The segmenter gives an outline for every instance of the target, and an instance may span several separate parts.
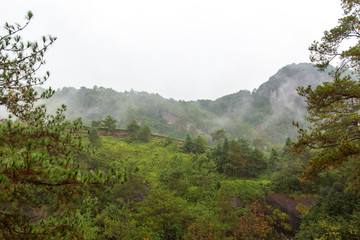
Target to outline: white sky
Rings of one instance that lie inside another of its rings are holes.
[[[100,1],[84,0],[0,0],[0,24],[17,22],[24,23],[24,16],[29,9],[34,13],[33,21],[24,33],[28,40],[39,40],[42,35],[50,34],[59,38],[47,53],[47,64],[43,68],[51,72],[51,76],[46,85],[55,88],[70,86],[78,88],[82,86],[91,87],[95,85],[122,91],[133,89],[137,91],[145,91],[159,94],[165,97],[180,100],[213,99],[245,89],[252,90],[266,81],[282,67],[292,63],[309,62],[309,45],[315,40],[320,40],[323,32],[335,26],[342,13],[340,0],[261,0],[255,1],[233,0],[119,0],[115,1],[105,0]]]

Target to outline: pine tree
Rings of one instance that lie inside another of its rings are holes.
[[[112,131],[116,129],[116,125],[117,119],[114,119],[116,118],[110,115],[107,115],[103,121],[102,119],[102,124],[104,128],[106,128],[107,132]]]
[[[41,78],[36,76],[37,69],[45,63],[44,55],[49,46],[54,42],[56,38],[50,37],[43,37],[41,45],[36,42],[23,42],[18,33],[27,27],[32,17],[32,13],[28,12],[27,21],[24,25],[5,25],[5,33],[0,35],[0,104],[5,107],[11,115],[0,123],[0,239],[45,239],[52,238],[57,239],[69,233],[73,234],[73,238],[81,238],[82,234],[77,228],[77,223],[73,219],[80,208],[85,205],[84,202],[91,193],[92,189],[101,189],[112,184],[120,175],[105,175],[101,172],[93,173],[81,171],[78,162],[78,156],[80,152],[86,151],[82,143],[82,137],[79,131],[82,123],[78,121],[73,122],[65,121],[64,112],[66,108],[63,104],[55,116],[47,115],[45,105],[36,106],[36,100],[52,97],[53,91],[49,89],[39,95],[33,87],[40,84],[47,80],[49,74]],[[17,117],[15,122],[11,116]]]
[[[141,126],[138,132],[138,139],[142,141],[148,141],[151,136],[151,132],[150,128],[146,125],[142,125],[144,126]]]
[[[140,126],[135,119],[134,119],[130,121],[127,126],[128,134],[129,138],[133,140],[133,139],[137,139],[140,128]]]
[[[183,146],[183,151],[186,153],[191,153],[193,150],[193,142],[191,137],[189,133],[187,133]]]
[[[206,150],[206,146],[207,140],[203,137],[200,135],[199,135],[194,139],[193,144],[193,152],[196,153],[204,153]]]
[[[269,160],[269,164],[272,166],[274,166],[275,163],[279,162],[279,153],[275,150],[277,149],[272,148],[270,154]]]
[[[298,93],[306,98],[308,114],[306,120],[310,123],[310,127],[306,129],[301,128],[298,123],[294,123],[299,129],[298,139],[293,148],[294,152],[299,152],[309,149],[316,149],[318,154],[310,160],[304,170],[304,181],[319,174],[320,172],[329,168],[338,167],[347,160],[358,158],[360,151],[360,133],[359,129],[360,117],[359,113],[360,107],[360,85],[359,81],[360,65],[360,46],[359,42],[360,36],[360,2],[356,0],[342,0],[342,5],[344,12],[344,17],[339,20],[339,25],[330,30],[325,32],[321,42],[316,41],[310,46],[311,56],[311,61],[317,65],[321,70],[325,70],[333,60],[338,60],[339,64],[335,68],[330,74],[333,78],[333,82],[326,82],[312,90],[311,86],[298,88]],[[354,45],[349,45],[350,38],[356,40]],[[360,179],[359,174],[355,174],[357,179]],[[355,172],[358,167],[353,167]]]
[[[17,34],[27,27],[33,15],[31,12],[27,12],[26,21],[25,25],[15,24],[16,25],[5,24],[4,34],[0,33],[0,105],[5,106],[10,113],[19,119],[26,121],[33,118],[35,114],[38,118],[43,115],[45,105],[35,106],[35,102],[40,99],[45,99],[51,97],[54,91],[50,88],[39,95],[33,87],[44,83],[48,78],[50,74],[46,71],[46,75],[42,77],[37,77],[36,73],[41,66],[45,64],[44,56],[46,51],[54,42],[57,38],[50,36],[46,37],[42,36],[42,44],[35,42],[23,42],[21,36]]]

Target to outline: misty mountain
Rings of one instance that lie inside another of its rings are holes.
[[[70,87],[65,87],[56,91],[53,97],[44,102],[50,112],[54,112],[57,107],[63,103],[67,106],[66,118],[73,120],[81,117],[85,125],[91,125],[91,121],[104,119],[108,115],[113,115],[118,121],[118,128],[125,128],[130,120],[135,119],[141,124],[146,124],[156,133],[175,137],[184,138],[188,132],[194,135],[202,134],[210,140],[210,133],[218,129],[223,128],[227,130],[231,137],[237,138],[244,137],[262,142],[264,146],[268,143],[275,144],[283,144],[287,136],[294,138],[297,130],[291,124],[292,120],[301,121],[306,113],[304,101],[298,96],[296,90],[297,86],[317,85],[324,81],[330,80],[326,72],[320,72],[311,64],[302,63],[285,66],[257,89],[252,92],[244,90],[213,100],[177,101],[173,99],[166,99],[158,94],[134,91],[118,92],[110,88],[96,87],[90,88],[82,87],[78,89]]]
[[[267,98],[271,103],[275,103],[277,101],[281,101],[286,99],[287,101],[300,103],[301,100],[297,93],[296,88],[300,86],[306,86],[310,85],[313,87],[315,87],[321,83],[326,81],[330,81],[329,72],[332,68],[327,71],[323,72],[318,71],[318,69],[309,63],[301,63],[299,64],[294,64],[288,65],[282,68],[274,75],[270,77],[268,81],[264,83],[257,89],[256,93],[261,95]]]
[[[327,71],[323,72],[319,71],[314,65],[307,63],[302,63],[298,64],[294,64],[288,65],[282,68],[274,75],[270,77],[268,81],[264,83],[256,90],[255,94],[265,97],[271,104],[273,114],[270,116],[262,123],[268,134],[272,136],[278,135],[279,139],[282,139],[284,133],[285,134],[293,138],[297,135],[295,130],[291,125],[292,120],[305,124],[304,117],[306,114],[306,104],[303,97],[299,96],[296,89],[300,86],[306,87],[310,85],[314,88],[323,82],[330,81],[332,80],[328,73],[334,68],[330,67]]]

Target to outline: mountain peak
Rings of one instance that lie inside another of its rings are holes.
[[[287,98],[289,97],[293,99],[298,97],[296,89],[300,86],[306,86],[310,85],[314,87],[324,82],[332,80],[328,74],[329,71],[322,72],[317,69],[313,64],[307,63],[301,63],[297,64],[293,63],[286,66],[282,68],[274,75],[270,77],[268,81],[264,83],[257,89],[256,93],[267,98],[272,103],[279,99],[283,98],[285,94]]]

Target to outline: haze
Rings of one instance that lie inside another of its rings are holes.
[[[36,15],[24,34],[25,38],[31,40],[39,40],[42,35],[50,34],[59,38],[48,52],[46,70],[51,71],[51,77],[46,84],[56,89],[64,86],[81,87],[102,86],[120,91],[133,90],[157,93],[167,98],[173,98],[177,100],[214,99],[243,89],[252,90],[264,82],[280,68],[290,63],[309,62],[308,46],[315,40],[320,40],[323,32],[337,24],[336,19],[340,18],[342,12],[339,0],[315,0],[291,1],[287,0],[233,1],[192,0],[172,1],[147,0],[119,1],[52,1],[38,0],[6,1],[0,0],[0,24],[17,22],[23,24],[26,11],[30,10]]]

